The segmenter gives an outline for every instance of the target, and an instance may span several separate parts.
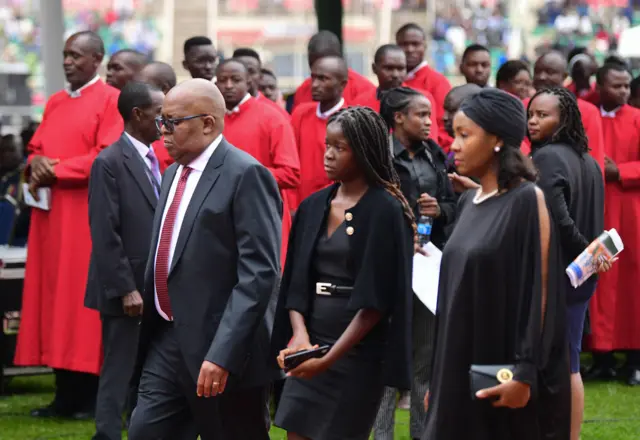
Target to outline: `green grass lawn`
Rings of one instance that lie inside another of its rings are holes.
[[[9,387],[9,396],[0,397],[0,440],[47,440],[51,439],[78,440],[89,440],[93,432],[93,422],[73,422],[54,420],[41,420],[32,418],[28,415],[30,409],[48,404],[52,400],[53,386],[52,376],[14,378]],[[634,389],[618,383],[587,384],[586,421],[584,426],[582,440],[640,440],[640,389]],[[398,410],[397,415],[396,440],[410,440],[408,432],[408,411]],[[274,428],[271,434],[272,440],[285,440],[284,432]]]

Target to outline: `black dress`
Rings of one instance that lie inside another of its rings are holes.
[[[552,227],[549,253],[547,295],[544,324],[542,329],[541,251],[538,209],[535,187],[532,183],[524,183],[514,189],[476,205],[472,201],[474,193],[468,192],[461,197],[458,221],[443,253],[436,320],[436,345],[427,426],[423,438],[430,440],[509,440],[568,439],[570,415],[570,382],[563,322],[565,318],[556,237]],[[473,365],[516,364],[514,379],[531,385],[532,398],[525,408],[517,410],[493,408],[489,402],[471,399],[468,370]]]

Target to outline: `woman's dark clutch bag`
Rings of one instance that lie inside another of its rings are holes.
[[[473,399],[477,399],[476,394],[480,390],[493,387],[513,380],[515,365],[471,365],[469,372],[471,394]]]

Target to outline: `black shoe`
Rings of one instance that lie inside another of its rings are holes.
[[[583,380],[587,381],[604,380],[612,380],[616,378],[618,374],[615,368],[596,365],[594,365],[586,371],[583,376]]]
[[[631,370],[628,378],[627,383],[630,386],[636,386],[640,385],[640,370],[636,369],[632,369],[634,370]]]
[[[60,411],[52,404],[42,408],[33,409],[30,413],[31,417],[42,418],[64,418],[69,417],[73,414],[69,413],[65,413]]]
[[[72,414],[71,414],[70,418],[74,420],[80,421],[84,421],[91,420],[95,418],[95,412],[93,411],[79,411]]]

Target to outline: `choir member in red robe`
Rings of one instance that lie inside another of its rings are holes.
[[[227,109],[223,134],[230,143],[250,154],[273,173],[281,191],[297,188],[300,182],[300,164],[291,123],[278,112],[272,108],[261,103],[249,94],[249,85],[251,81],[246,66],[238,60],[232,58],[224,61],[217,67],[217,85],[224,97]],[[290,209],[287,197],[283,196],[283,219],[281,260],[284,265],[291,221]]]
[[[533,84],[536,90],[553,87],[562,87],[568,75],[568,68],[566,59],[561,53],[554,51],[550,51],[539,57],[534,66],[534,73]],[[578,107],[580,111],[583,123],[589,142],[590,154],[595,158],[604,173],[604,150],[602,130],[602,125],[599,111],[595,106],[581,99],[577,99]],[[529,154],[530,150],[530,145],[527,139],[523,144],[523,154]],[[526,99],[523,103],[526,109],[530,99]]]
[[[530,69],[527,63],[520,60],[508,60],[498,70],[496,76],[496,87],[522,100],[524,100],[531,97],[532,79]]]
[[[407,71],[406,57],[403,51],[399,46],[391,44],[387,44],[378,48],[374,56],[374,62],[371,67],[378,80],[378,88],[364,92],[347,104],[351,105],[355,105],[368,107],[379,113],[381,93],[396,87],[405,86],[409,87],[405,82]],[[439,138],[439,128],[442,125],[435,120],[442,120],[442,115],[433,107],[434,117],[432,120],[431,131],[429,137],[437,142]],[[435,103],[435,99],[431,93],[423,89],[415,89],[424,95],[431,103]]]
[[[460,67],[460,72],[465,78],[467,84],[475,84],[483,88],[487,86],[491,72],[491,55],[489,51],[485,46],[478,44],[472,44],[466,48],[462,56]]]
[[[233,54],[233,58],[237,59],[244,63],[248,70],[249,71],[250,79],[249,93],[261,103],[274,109],[280,113],[289,121],[290,121],[291,116],[285,109],[263,95],[259,90],[259,86],[262,74],[262,64],[259,54],[254,50],[250,48],[237,48]]]
[[[312,95],[315,102],[302,104],[296,108],[292,116],[292,122],[301,166],[300,170],[301,176],[300,185],[294,195],[290,200],[292,209],[297,209],[298,205],[307,197],[317,191],[331,184],[324,168],[324,162],[326,126],[328,118],[334,113],[345,107],[345,101],[342,94],[347,82],[347,66],[343,58],[334,56],[319,58],[312,67],[311,75],[312,83]]]
[[[596,74],[598,67],[595,57],[590,53],[586,47],[578,46],[568,53],[567,57],[568,63],[568,70],[571,80],[565,87],[577,97],[597,105],[593,100],[598,101],[596,87],[591,81],[592,77]]]
[[[129,82],[135,78],[146,64],[146,56],[140,52],[130,49],[123,49],[113,54],[109,60],[107,67],[106,83],[120,90]]]
[[[197,36],[189,38],[185,41],[183,49],[184,55],[183,66],[190,74],[192,78],[201,78],[215,82],[215,76],[216,66],[218,62],[218,55],[211,40],[207,37],[201,36]]]
[[[51,187],[51,207],[49,211],[32,208],[20,329],[15,358],[15,365],[26,366],[46,365],[53,368],[56,374],[56,394],[52,405],[32,411],[32,416],[43,417],[58,416],[80,418],[89,417],[94,406],[101,361],[101,325],[98,312],[83,307],[91,247],[88,214],[88,180],[93,160],[101,149],[116,141],[124,126],[117,109],[118,90],[104,83],[96,74],[105,52],[102,40],[93,32],[81,32],[70,36],[64,47],[64,72],[70,87],[53,95],[46,104],[42,122],[29,144],[29,183],[32,192],[41,187]]]
[[[627,351],[628,385],[640,385],[640,296],[638,292],[638,275],[640,271],[640,166],[640,111],[626,104],[630,94],[629,87],[631,77],[624,67],[616,64],[605,64],[597,73],[597,85],[602,105],[601,110],[605,144],[605,229],[616,228],[626,247],[610,271],[601,275],[595,295],[590,305],[591,330],[590,345],[594,353],[594,368],[587,373],[587,378],[611,378],[615,376],[615,362],[612,351]]]
[[[447,94],[451,90],[451,85],[445,76],[430,67],[424,59],[426,47],[426,35],[423,29],[418,25],[414,23],[408,23],[401,27],[396,34],[396,43],[404,50],[407,61],[407,77],[405,83],[406,86],[420,90],[426,90],[436,99],[432,109],[436,112],[438,126],[443,126],[442,117],[444,113],[444,101]],[[443,129],[439,136],[447,136]],[[439,139],[440,144],[444,139]]]
[[[311,38],[308,44],[308,61],[310,69],[317,59],[327,56],[342,56],[342,48],[339,40],[336,35],[329,31],[320,31]],[[375,90],[375,86],[365,77],[353,70],[349,68],[348,75],[347,84],[343,93],[343,96],[347,104],[351,104],[353,99],[359,95],[367,91]],[[293,109],[303,103],[313,101],[311,90],[311,78],[307,78],[297,89],[294,95]]]
[[[145,66],[135,78],[140,81],[151,85],[163,91],[165,95],[176,85],[177,81],[175,72],[169,64],[161,62],[152,62]],[[152,144],[153,149],[159,162],[161,172],[163,173],[166,168],[174,162],[168,153],[164,145],[162,138]]]
[[[276,75],[270,70],[263,68],[262,67],[260,79],[258,85],[259,92],[272,101],[277,103],[281,101],[281,94],[279,89]]]

